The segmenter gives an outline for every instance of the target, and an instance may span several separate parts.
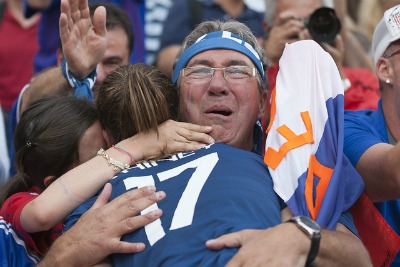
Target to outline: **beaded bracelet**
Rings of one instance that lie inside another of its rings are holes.
[[[106,159],[109,166],[113,165],[112,166],[112,169],[115,171],[122,171],[128,169],[129,169],[130,165],[128,164],[123,163],[111,158],[106,154],[104,149],[103,148],[99,148],[101,149],[97,152],[97,155],[101,156]]]
[[[117,150],[123,153],[129,157],[130,161],[130,165],[132,166],[136,164],[134,157],[125,149],[120,145],[118,144],[114,145],[112,147]]]

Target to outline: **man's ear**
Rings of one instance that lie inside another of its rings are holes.
[[[107,148],[110,148],[113,144],[112,138],[110,136],[107,131],[103,129],[102,132],[103,138],[106,144]]]
[[[389,81],[393,82],[393,65],[392,65],[390,60],[386,58],[380,57],[382,58],[379,58],[377,63],[376,66],[376,74],[379,80],[383,81],[384,82]]]
[[[46,176],[48,177],[44,178],[44,184],[46,188],[57,179],[56,178],[55,176]]]

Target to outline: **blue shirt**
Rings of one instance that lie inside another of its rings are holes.
[[[217,143],[197,151],[177,154],[167,159],[140,164],[126,172],[122,172],[110,181],[113,186],[112,199],[128,191],[140,187],[153,184],[160,190],[165,191],[167,196],[162,202],[153,205],[152,209],[158,207],[163,210],[163,215],[160,219],[146,227],[124,236],[123,240],[131,242],[144,242],[147,248],[143,253],[123,255],[119,254],[113,256],[114,266],[224,266],[236,252],[238,248],[229,248],[218,251],[213,251],[205,247],[206,241],[224,234],[238,231],[244,229],[264,229],[281,223],[281,210],[284,206],[282,201],[273,190],[273,183],[261,156],[254,153],[234,148],[221,143]],[[90,200],[65,219],[67,229],[91,206],[94,200]]]
[[[380,99],[377,110],[345,111],[344,122],[345,131],[344,132],[344,152],[354,166],[356,166],[360,158],[365,152],[367,149],[376,144],[383,143],[389,143],[389,137]],[[375,203],[375,205],[379,211],[388,223],[397,234],[400,235],[400,200],[392,200],[383,202]],[[400,254],[399,253],[392,264],[400,267]]]
[[[148,185],[155,185],[158,189],[166,192],[167,197],[159,203],[153,205],[150,209],[162,208],[164,214],[160,219],[145,227],[123,237],[123,241],[134,242],[145,242],[147,249],[137,254],[119,254],[113,255],[113,266],[224,266],[237,251],[237,248],[226,248],[219,251],[213,251],[206,248],[205,242],[221,235],[246,229],[263,229],[275,226],[281,223],[281,211],[285,206],[284,202],[274,193],[272,180],[261,156],[254,153],[234,148],[221,143],[217,143],[200,150],[193,152],[179,153],[169,158],[155,162],[142,163],[118,175],[110,181],[113,187],[111,200],[129,190]],[[66,218],[66,229],[69,229],[94,202],[96,196],[82,205]],[[354,232],[351,214],[347,213],[341,217],[340,222]]]
[[[38,262],[38,258],[29,254],[26,249],[24,241],[19,238],[17,234],[14,230],[12,226],[8,223],[0,216],[0,266],[11,267],[26,267],[35,266]]]
[[[175,0],[171,8],[170,8],[168,16],[164,24],[163,32],[161,38],[161,44],[160,49],[164,48],[171,45],[181,45],[184,39],[193,29],[192,20],[192,16],[189,5],[189,0]],[[236,20],[245,24],[250,28],[252,32],[256,37],[260,37],[264,35],[263,26],[264,13],[255,11],[250,9],[245,5],[244,11],[234,20]],[[202,7],[202,18],[200,22],[219,19],[226,21],[232,19],[214,0],[204,0],[203,1],[199,1]]]

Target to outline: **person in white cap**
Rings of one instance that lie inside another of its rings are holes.
[[[375,30],[372,43],[372,49],[375,69],[379,82],[381,97],[378,110],[366,110],[351,112],[345,112],[345,129],[344,152],[360,173],[366,184],[366,193],[375,204],[380,212],[396,233],[400,235],[400,144],[397,143],[400,139],[400,4],[387,10]],[[400,266],[400,255],[397,255],[393,265]]]

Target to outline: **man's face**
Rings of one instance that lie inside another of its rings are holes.
[[[251,150],[253,138],[253,128],[256,120],[262,116],[263,110],[266,99],[266,93],[261,94],[259,90],[257,77],[251,77],[240,80],[234,83],[228,83],[224,77],[223,71],[217,70],[210,82],[203,84],[198,84],[189,82],[187,77],[181,77],[180,88],[180,95],[179,112],[181,120],[202,125],[210,125],[214,127],[210,135],[218,142],[222,142],[242,149]],[[198,54],[189,61],[187,67],[202,66],[207,67],[220,68],[232,66],[243,66],[254,67],[254,65],[248,57],[238,52],[230,50],[210,50]]]
[[[120,27],[115,27],[117,28],[107,29],[107,48],[105,52],[104,57],[98,65],[98,69],[96,81],[93,90],[95,92],[95,96],[98,89],[101,85],[107,75],[118,67],[118,66],[128,64],[130,59],[130,55],[128,47],[128,39],[126,34],[124,30]]]

